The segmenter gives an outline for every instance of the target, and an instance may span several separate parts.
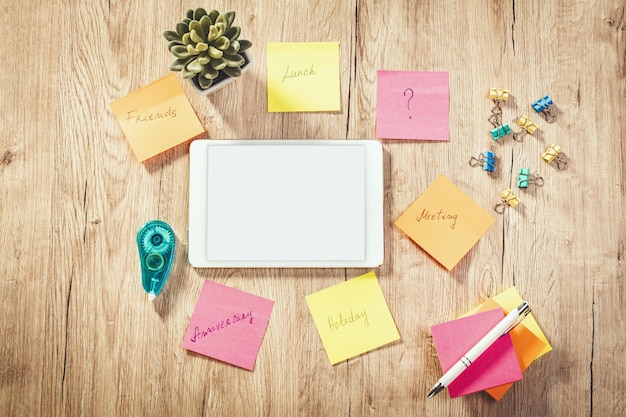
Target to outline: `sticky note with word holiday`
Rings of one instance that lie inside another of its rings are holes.
[[[409,207],[394,223],[416,243],[446,268],[450,271],[476,243],[496,220],[479,206],[449,180],[444,175],[440,175]]]
[[[398,331],[381,289],[377,277],[373,271],[306,296],[306,301],[331,364],[335,364],[400,339]]]
[[[205,132],[175,75],[171,74],[141,88],[109,104],[137,159],[141,162],[167,150]]]

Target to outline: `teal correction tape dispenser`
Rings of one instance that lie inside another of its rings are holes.
[[[153,301],[160,292],[165,284],[168,277],[174,260],[175,236],[171,227],[165,222],[158,220],[153,220],[146,223],[137,233],[137,241],[141,266],[143,288],[148,294],[149,301]]]

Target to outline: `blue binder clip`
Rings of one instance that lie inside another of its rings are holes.
[[[491,135],[494,140],[497,141],[507,135],[512,133],[511,129],[508,123],[491,130],[490,133]]]
[[[533,108],[537,113],[540,113],[548,123],[553,123],[557,117],[554,108],[552,99],[547,95],[531,104]]]
[[[472,156],[469,161],[469,165],[473,167],[481,166],[482,164],[483,171],[492,172],[495,170],[496,156],[495,152],[490,151],[486,151],[485,153],[480,153],[478,158]]]
[[[528,188],[530,185],[543,186],[544,180],[539,174],[535,172],[531,174],[529,168],[520,168],[518,173],[517,182],[517,188]]]

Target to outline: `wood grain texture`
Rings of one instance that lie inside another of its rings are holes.
[[[0,90],[0,295],[0,414],[10,416],[389,416],[394,415],[453,416],[626,416],[626,326],[622,318],[626,284],[625,220],[626,170],[626,3],[622,0],[437,1],[319,0],[292,2],[220,0],[203,7],[235,10],[245,37],[253,41],[254,68],[231,86],[208,97],[198,96],[187,82],[180,81],[210,138],[298,138],[351,139],[376,137],[376,70],[448,71],[450,75],[450,142],[384,141],[385,193],[385,263],[375,271],[403,340],[331,367],[303,298],[309,294],[368,271],[357,269],[193,269],[186,261],[188,210],[188,143],[141,164],[136,162],[108,103],[167,74],[170,58],[162,32],[173,27],[186,10],[200,5],[188,2],[78,0],[23,3],[7,0],[0,7],[0,21],[7,30],[1,49]],[[514,284],[530,303],[554,350],[534,363],[499,403],[482,393],[451,400],[444,394],[426,401],[426,392],[441,373],[428,326],[453,318]],[[438,174],[443,173],[480,205],[490,211],[501,189],[515,185],[517,170],[526,165],[544,176],[545,187],[519,192],[523,204],[499,217],[483,238],[450,273],[441,267],[392,224]],[[276,304],[253,373],[184,350],[180,345],[205,278],[274,300]],[[266,43],[285,41],[340,41],[342,111],[334,113],[267,113]],[[147,303],[141,287],[134,237],[141,224],[156,217],[171,224],[180,242],[171,279],[153,305]],[[517,143],[508,138],[497,144],[499,168],[493,177],[467,165],[468,158],[490,148],[488,87],[509,88],[513,98],[503,105],[505,123],[527,113],[539,126],[538,134]],[[539,160],[540,153],[552,142],[560,144],[572,163],[561,172]],[[529,104],[546,94],[554,99],[560,118],[550,125],[534,114]]]

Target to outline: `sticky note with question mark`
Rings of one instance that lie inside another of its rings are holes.
[[[268,112],[301,112],[324,111],[341,111],[339,50],[339,42],[305,42],[301,43],[267,43],[267,78]]]
[[[392,71],[387,71],[379,70],[377,74],[377,137],[381,139],[401,139],[449,141],[449,74],[444,72]]]

